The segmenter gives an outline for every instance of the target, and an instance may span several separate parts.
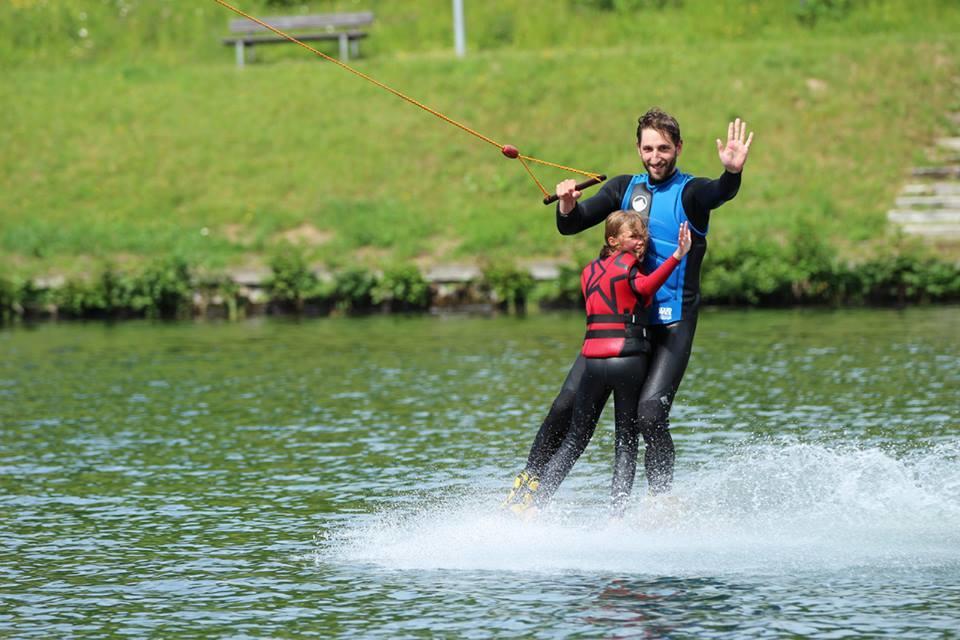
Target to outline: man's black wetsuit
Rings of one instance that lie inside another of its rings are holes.
[[[710,212],[737,194],[742,175],[725,172],[719,179],[693,178],[683,185],[680,201],[691,226],[692,247],[687,257],[683,282],[681,319],[676,322],[651,326],[649,332],[652,347],[648,372],[639,394],[638,421],[646,447],[644,462],[649,491],[654,494],[669,491],[672,483],[675,452],[669,429],[669,411],[689,360],[696,327],[700,297],[699,284],[702,261],[706,251],[706,236]],[[533,442],[526,466],[528,474],[539,476],[563,441],[570,428],[575,396],[586,366],[585,357],[579,355]],[[622,175],[609,180],[595,196],[578,203],[570,213],[563,215],[557,211],[557,227],[562,235],[572,235],[598,224],[614,211],[621,209],[634,176]],[[660,183],[651,183],[652,199],[657,198],[657,185],[666,185],[683,174],[677,172]],[[658,209],[646,201],[645,207],[656,217]],[[656,226],[651,219],[651,241],[656,240]],[[675,242],[675,237],[659,239]]]

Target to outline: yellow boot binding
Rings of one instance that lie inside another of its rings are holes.
[[[535,496],[540,487],[540,479],[536,476],[528,476],[526,482],[520,490],[518,490],[514,500],[508,507],[511,512],[520,517],[526,519],[534,517],[539,510],[535,503]]]
[[[504,508],[509,508],[523,492],[528,482],[531,478],[530,474],[525,470],[523,470],[515,478],[511,489],[501,506]]]

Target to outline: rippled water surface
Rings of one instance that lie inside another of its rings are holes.
[[[513,318],[373,318],[202,324],[67,324],[0,330],[0,636],[21,637],[669,637],[857,637],[944,638],[960,636],[960,308],[896,311],[706,312],[700,322],[695,352],[673,413],[678,465],[674,498],[666,504],[645,502],[641,484],[623,522],[609,522],[604,511],[612,457],[612,416],[605,413],[602,426],[550,509],[530,523],[505,517],[497,507],[578,347],[583,319],[576,313]]]

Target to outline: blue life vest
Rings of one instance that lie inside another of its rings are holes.
[[[694,176],[676,171],[670,179],[660,184],[650,184],[648,174],[634,175],[625,192],[621,205],[621,209],[637,211],[648,216],[650,238],[643,262],[645,273],[651,273],[678,248],[677,240],[681,223],[688,221],[682,202],[683,188]],[[682,319],[682,302],[687,261],[686,255],[666,282],[657,292],[649,308],[649,324],[671,324]],[[691,232],[706,236],[706,228],[702,232],[691,225]]]

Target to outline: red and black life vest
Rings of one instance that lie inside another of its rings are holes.
[[[601,358],[638,355],[649,350],[647,331],[648,314],[643,309],[645,301],[639,299],[630,284],[630,278],[637,274],[638,265],[634,254],[617,252],[608,257],[595,260],[585,267],[581,276],[581,285],[586,307],[587,330],[581,353],[587,358]]]

